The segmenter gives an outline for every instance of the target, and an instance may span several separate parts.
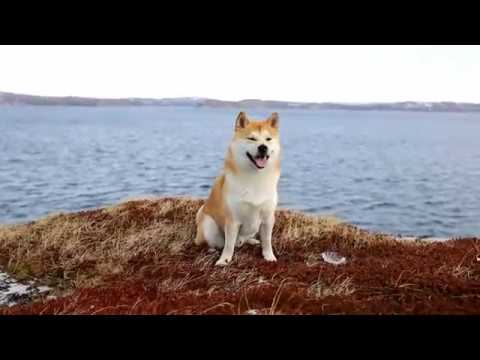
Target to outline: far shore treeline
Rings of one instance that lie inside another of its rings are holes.
[[[480,104],[470,103],[446,102],[418,102],[412,101],[385,103],[364,103],[360,104],[324,102],[324,103],[278,101],[268,100],[250,99],[238,101],[226,101],[214,99],[189,97],[187,98],[165,98],[159,99],[137,98],[107,99],[80,97],[61,97],[29,95],[0,92],[0,106],[77,106],[178,106],[224,108],[247,108],[251,109],[256,108],[274,108],[278,110],[287,109],[326,110],[372,110],[411,111],[434,112],[480,112]]]

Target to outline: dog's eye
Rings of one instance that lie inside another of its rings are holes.
[[[270,137],[266,138],[266,141],[271,141],[272,139],[273,138]]]
[[[247,139],[252,141],[256,141],[257,139],[253,137],[248,137]]]

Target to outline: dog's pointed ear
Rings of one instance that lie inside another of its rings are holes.
[[[244,113],[243,111],[238,114],[235,124],[235,130],[238,130],[244,128],[248,125],[249,121],[247,116],[245,112]]]
[[[279,125],[279,116],[277,112],[273,112],[267,120],[270,124],[271,127],[278,129]]]

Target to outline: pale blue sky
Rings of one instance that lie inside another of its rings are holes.
[[[405,101],[449,101],[480,102],[480,46],[0,46],[0,91],[46,95],[64,96],[68,95],[115,98],[124,97],[150,97],[154,98],[194,96],[231,100],[250,98],[297,101],[374,102]]]

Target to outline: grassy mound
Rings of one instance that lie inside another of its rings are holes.
[[[0,314],[338,314],[381,314],[480,313],[480,239],[458,239],[441,243],[401,242],[385,234],[374,234],[330,218],[315,217],[286,210],[277,211],[273,237],[274,250],[279,262],[269,263],[262,260],[260,247],[245,245],[236,251],[232,263],[223,269],[213,266],[219,255],[193,245],[195,213],[204,201],[184,198],[161,198],[163,199],[129,201],[114,207],[76,213],[53,215],[32,223],[0,227],[0,266],[18,279],[36,279],[57,289],[57,299],[39,299],[33,303],[0,309]],[[345,265],[336,266],[323,262],[320,253],[335,250],[348,258]]]

